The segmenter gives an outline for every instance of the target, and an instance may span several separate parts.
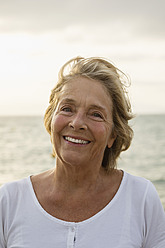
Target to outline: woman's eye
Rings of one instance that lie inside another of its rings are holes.
[[[93,116],[97,118],[103,119],[103,117],[100,113],[95,112],[94,111]]]
[[[61,110],[65,112],[71,112],[71,108],[69,107],[63,107]]]

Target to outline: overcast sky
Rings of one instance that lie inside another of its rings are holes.
[[[145,113],[165,113],[165,16],[164,12],[165,8],[165,0],[117,0],[113,1],[107,0],[96,1],[78,0],[10,0],[0,0],[0,115],[43,115],[46,108],[47,108],[50,91],[55,85],[57,78],[57,74],[61,66],[69,59],[78,55],[83,56],[99,56],[108,58],[120,69],[130,76],[132,84],[129,91],[133,109],[136,114]]]

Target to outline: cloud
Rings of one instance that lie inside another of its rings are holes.
[[[127,32],[137,36],[139,34],[155,36],[165,36],[165,27],[164,29],[165,17],[164,13],[165,5],[164,0],[144,0],[135,1],[133,0],[118,0],[114,1],[104,0],[100,1],[74,0],[67,1],[63,0],[60,1],[56,0],[13,0],[6,0],[4,1],[0,0],[0,28],[1,32],[26,32],[37,33],[65,29],[70,26],[97,27],[97,26],[108,27],[111,34],[113,37],[113,31],[118,32]]]
[[[0,0],[0,65],[1,69],[0,80],[3,84],[3,90],[1,90],[0,104],[5,102],[6,96],[10,99],[10,105],[7,112],[13,112],[13,103],[17,100],[23,102],[27,105],[33,90],[33,97],[36,91],[39,98],[36,104],[40,103],[46,105],[43,99],[48,95],[51,88],[51,82],[55,82],[57,73],[61,66],[69,59],[78,55],[83,56],[102,56],[110,59],[119,68],[131,77],[133,92],[133,99],[135,99],[135,105],[140,104],[141,100],[141,90],[145,92],[143,97],[144,103],[147,96],[147,89],[150,94],[150,103],[146,108],[148,110],[155,92],[157,92],[158,109],[163,109],[165,105],[164,98],[159,98],[164,90],[165,44],[165,17],[164,13],[165,5],[165,0],[141,0],[137,1],[133,0],[118,0],[114,1],[104,0],[101,1],[87,0],[26,0]],[[138,109],[143,111],[143,106],[139,105]],[[8,90],[9,88],[12,95],[10,97]],[[26,84],[26,91],[23,89]]]

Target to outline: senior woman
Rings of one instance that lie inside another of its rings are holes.
[[[38,175],[34,175],[16,182],[8,183],[1,188],[0,203],[0,248],[39,248],[43,247],[52,248],[69,248],[73,247],[82,248],[134,248],[140,248],[165,247],[165,214],[157,193],[151,182],[145,179],[133,176],[121,170],[117,169],[116,162],[121,152],[127,149],[130,145],[133,134],[132,128],[127,123],[132,117],[131,110],[124,83],[121,78],[122,73],[107,60],[100,58],[86,58],[78,57],[66,63],[60,71],[58,83],[52,91],[50,98],[50,104],[45,114],[45,126],[50,135],[53,148],[53,153],[56,158],[56,167]]]

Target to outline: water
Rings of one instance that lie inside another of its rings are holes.
[[[42,117],[0,117],[0,185],[10,181],[15,180],[34,174],[38,173],[51,168],[54,166],[54,160],[51,156],[51,144],[49,134],[45,131]],[[152,181],[157,189],[159,195],[162,203],[165,209],[165,115],[142,115],[135,118],[131,123],[135,133],[132,144],[128,151],[124,152],[123,153],[118,161],[118,167],[123,169],[132,174],[144,177]]]

